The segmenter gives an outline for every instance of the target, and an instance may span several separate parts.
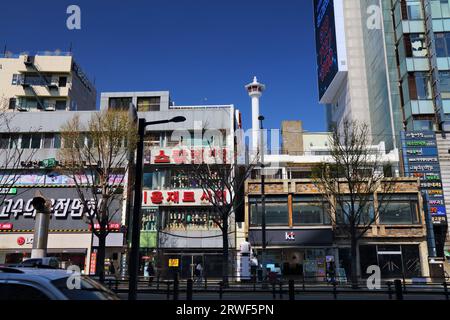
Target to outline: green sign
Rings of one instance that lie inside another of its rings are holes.
[[[14,195],[17,194],[17,188],[0,188],[0,194],[10,194]]]
[[[48,159],[44,159],[42,162],[43,167],[47,168],[51,168],[56,167],[57,162],[55,158],[50,158]]]
[[[140,247],[143,248],[156,248],[157,246],[157,232],[155,231],[148,231],[142,230],[140,236]]]

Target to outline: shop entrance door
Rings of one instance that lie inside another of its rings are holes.
[[[381,269],[381,276],[384,278],[390,278],[401,277],[403,272],[402,263],[402,257],[401,252],[378,252],[378,259],[379,265]]]

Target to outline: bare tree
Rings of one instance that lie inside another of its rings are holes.
[[[60,169],[72,179],[80,198],[84,213],[93,232],[98,238],[99,242],[96,265],[96,275],[100,277],[100,281],[104,281],[104,265],[106,246],[106,238],[111,231],[109,225],[117,216],[121,210],[114,204],[123,200],[123,188],[128,168],[128,161],[130,153],[134,152],[138,138],[136,129],[129,118],[127,112],[114,110],[95,112],[87,123],[83,123],[77,114],[62,127],[61,134],[63,146],[60,150],[59,157],[61,162]]]
[[[204,161],[195,161],[193,165],[183,169],[192,179],[196,180],[206,196],[206,200],[212,205],[216,214],[212,219],[222,233],[222,278],[224,285],[228,285],[229,257],[230,250],[229,245],[230,234],[233,232],[232,225],[234,222],[235,213],[244,205],[244,190],[245,182],[255,167],[257,161],[251,161],[246,164],[238,164],[237,152],[227,155],[218,152],[209,140],[208,142],[209,150],[204,150],[210,153],[211,157]]]
[[[357,262],[357,256],[358,242],[378,219],[379,215],[384,209],[389,200],[389,196],[392,192],[394,181],[385,177],[383,167],[382,157],[379,151],[371,147],[369,129],[366,124],[355,121],[346,121],[343,125],[341,130],[335,130],[330,139],[331,162],[323,163],[315,170],[314,182],[328,206],[329,215],[335,227],[336,236],[346,238],[350,241],[351,261],[351,282],[353,287],[358,287]],[[375,192],[381,195],[374,204],[374,198]]]
[[[10,193],[11,189],[15,187],[22,173],[23,165],[28,166],[33,164],[32,161],[37,149],[23,149],[19,144],[19,139],[20,131],[14,124],[14,118],[16,117],[16,113],[7,111],[9,102],[5,98],[1,98],[0,101],[0,186],[1,190],[0,195],[0,206],[2,205]],[[30,131],[22,133],[31,134],[39,132],[38,128],[30,128]]]

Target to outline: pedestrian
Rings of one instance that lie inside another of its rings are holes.
[[[155,272],[154,267],[152,262],[149,262],[147,267],[147,271],[149,278],[149,286],[151,286],[153,281]]]
[[[198,263],[196,266],[195,270],[196,282],[200,283],[201,285],[202,281],[203,273],[203,268],[201,264],[202,263]]]
[[[114,263],[112,260],[109,267],[110,276],[111,275],[115,276],[116,271],[115,268]]]

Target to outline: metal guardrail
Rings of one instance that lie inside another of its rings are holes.
[[[308,282],[296,280],[290,280],[240,282],[232,281],[225,285],[223,281],[217,279],[211,280],[205,279],[200,282],[192,279],[182,280],[175,278],[173,280],[165,279],[154,279],[151,281],[145,278],[138,279],[138,294],[146,294],[165,295],[167,300],[178,300],[181,294],[187,300],[192,300],[196,294],[208,294],[217,295],[217,300],[222,300],[226,295],[231,293],[248,294],[263,293],[272,295],[273,300],[284,299],[294,300],[299,296],[307,294],[323,294],[332,295],[333,299],[337,300],[341,297],[347,295],[356,294],[385,296],[389,300],[403,300],[405,296],[420,295],[433,295],[450,300],[449,284],[447,281],[441,282],[422,284],[407,283],[403,280],[386,281],[382,283],[380,289],[371,290],[367,288],[365,280],[358,283],[358,288],[354,289],[351,284],[339,284],[336,282],[329,283],[323,282]],[[105,285],[117,293],[128,293],[128,287],[129,283],[127,278],[110,278],[105,279]]]

